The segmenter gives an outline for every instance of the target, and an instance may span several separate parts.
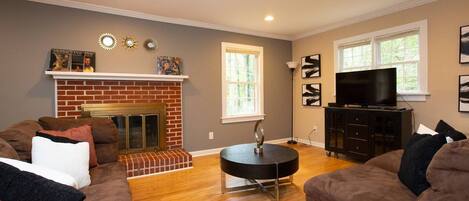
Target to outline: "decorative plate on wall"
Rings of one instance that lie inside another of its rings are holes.
[[[98,42],[101,47],[107,50],[109,50],[113,49],[116,45],[116,39],[113,34],[107,33],[105,33],[100,35]]]

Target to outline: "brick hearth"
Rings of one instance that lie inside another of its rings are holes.
[[[131,154],[123,155],[119,155],[119,161],[125,165],[127,169],[127,176],[132,177],[151,174],[184,168],[192,167],[192,156],[184,150],[180,149],[176,149],[172,150],[156,152],[147,152]]]
[[[182,127],[182,97],[181,82],[173,81],[139,81],[117,80],[57,80],[56,89],[57,96],[56,101],[56,115],[60,118],[79,118],[81,115],[81,104],[119,103],[166,103],[166,118],[167,122],[166,127],[166,143],[168,150],[161,152],[150,152],[135,154],[121,155],[118,160],[127,166],[128,176],[137,176],[192,166],[192,157],[182,149],[183,132]]]

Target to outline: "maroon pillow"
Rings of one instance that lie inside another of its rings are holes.
[[[87,125],[85,125],[75,128],[71,128],[67,130],[63,131],[45,130],[38,131],[38,132],[48,134],[54,136],[56,136],[63,137],[82,142],[87,142],[89,143],[90,155],[90,159],[89,164],[90,168],[95,167],[98,165],[95,147],[94,140],[92,134],[92,130],[91,126]]]

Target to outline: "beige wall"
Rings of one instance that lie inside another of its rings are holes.
[[[253,132],[254,122],[228,124],[224,125],[220,123],[221,113],[221,42],[232,42],[260,46],[264,46],[264,78],[265,88],[264,93],[266,118],[264,124],[267,140],[285,138],[290,135],[291,125],[291,75],[284,62],[292,60],[291,42],[214,30],[177,25],[106,14],[17,0],[2,0],[0,8],[0,35],[2,39],[0,51],[0,130],[15,122],[26,119],[36,119],[41,116],[53,114],[54,91],[52,78],[44,75],[44,71],[47,67],[50,48],[59,48],[96,51],[97,71],[104,72],[155,73],[156,57],[160,55],[178,56],[183,59],[183,73],[191,76],[183,85],[183,108],[184,148],[191,151],[215,148],[242,143],[254,142]],[[139,47],[130,51],[119,47],[111,51],[106,51],[97,44],[99,34],[108,32],[113,33],[120,39],[126,35],[133,35],[139,42]],[[147,52],[140,44],[149,37],[159,41],[159,50]],[[208,131],[215,131],[215,140],[208,140]]]
[[[469,24],[469,0],[440,0],[433,3],[355,24],[300,39],[293,42],[293,59],[299,61],[302,56],[313,54],[321,54],[322,69],[321,78],[317,79],[302,79],[298,69],[295,73],[293,102],[294,106],[294,133],[298,138],[308,139],[307,135],[316,124],[319,131],[311,136],[313,142],[324,143],[324,108],[303,107],[301,103],[301,84],[308,83],[322,83],[323,106],[327,106],[328,102],[336,102],[333,95],[334,79],[334,66],[333,41],[365,33],[427,19],[428,23],[428,86],[430,95],[425,102],[414,102],[410,103],[415,110],[416,124],[423,123],[431,127],[435,126],[438,120],[443,119],[465,133],[469,133],[469,114],[458,113],[458,76],[462,74],[469,74],[469,66],[458,64],[459,46],[459,30],[460,26]],[[406,105],[399,102],[400,107]]]

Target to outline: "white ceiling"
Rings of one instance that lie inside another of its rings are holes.
[[[269,37],[292,40],[347,24],[364,20],[431,2],[435,0],[72,0],[31,0],[33,1],[96,11],[167,22],[236,32]],[[273,15],[276,19],[270,23],[263,20],[266,15]]]

